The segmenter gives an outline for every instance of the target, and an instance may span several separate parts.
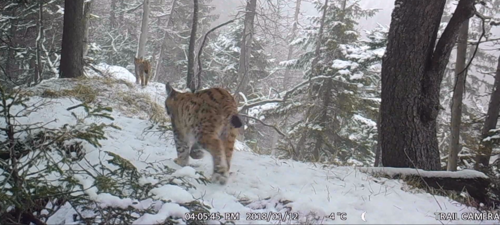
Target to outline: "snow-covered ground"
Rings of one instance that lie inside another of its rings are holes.
[[[402,181],[383,178],[376,178],[350,167],[334,167],[329,165],[305,163],[288,160],[282,160],[252,153],[242,143],[237,143],[237,150],[234,154],[230,177],[227,185],[222,186],[214,184],[192,183],[196,188],[187,190],[177,186],[168,184],[150,191],[157,199],[172,200],[164,204],[154,213],[146,214],[136,220],[134,224],[150,224],[162,221],[170,216],[182,218],[188,210],[179,204],[199,199],[211,207],[212,212],[219,212],[224,222],[224,216],[235,216],[239,214],[239,220],[235,220],[235,224],[286,224],[291,223],[332,224],[467,224],[475,223],[498,224],[498,220],[482,221],[461,220],[462,213],[477,212],[448,198],[412,190]],[[208,177],[212,174],[212,160],[207,152],[202,160],[191,160],[191,166],[182,168],[173,162],[176,152],[171,136],[162,137],[143,131],[151,125],[149,121],[138,118],[127,116],[119,111],[111,113],[115,119],[113,123],[122,129],[108,129],[106,135],[109,139],[101,141],[102,147],[98,148],[85,144],[86,160],[93,162],[103,159],[102,151],[108,151],[119,155],[128,160],[140,171],[148,166],[148,163],[161,163],[177,170],[173,175],[191,179],[199,176],[194,171],[200,171]],[[75,120],[67,108],[79,103],[73,99],[54,99],[52,104],[26,118],[26,122],[58,120],[50,126],[56,127]],[[119,198],[106,193],[99,193],[92,188],[86,192],[102,206],[118,205],[124,208],[132,205],[133,200],[128,198]],[[73,224],[74,209],[66,205],[48,220],[48,224]],[[143,92],[149,93],[153,99],[163,101],[161,92],[164,88],[163,84],[151,83],[150,87],[142,89],[138,86],[133,87]],[[451,221],[437,221],[435,215],[440,212],[457,213],[460,220]],[[145,183],[149,182],[154,183],[159,181],[151,177],[143,177]],[[80,178],[81,183],[85,186],[93,181]],[[140,202],[143,206],[152,204],[153,200]],[[46,81],[46,86],[55,81]]]

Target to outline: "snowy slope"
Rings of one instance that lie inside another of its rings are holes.
[[[178,204],[196,199],[200,199],[212,208],[212,212],[219,212],[223,217],[232,213],[239,213],[240,219],[233,221],[237,224],[274,224],[279,223],[278,219],[286,215],[281,223],[346,224],[452,224],[475,223],[498,224],[498,221],[436,221],[435,212],[457,212],[458,214],[475,211],[447,198],[423,193],[417,193],[401,181],[382,178],[376,178],[349,167],[335,167],[319,164],[302,163],[289,160],[280,160],[267,156],[258,155],[248,151],[242,144],[238,142],[231,169],[232,174],[226,186],[192,182],[196,189],[186,190],[171,184],[155,189],[151,192],[158,198],[172,201],[162,205],[156,214],[145,214],[134,223],[139,224],[149,224],[162,221],[169,216],[182,217],[188,210]],[[122,130],[110,129],[106,132],[107,140],[101,141],[102,147],[96,148],[90,145],[85,145],[87,161],[96,161],[103,158],[102,151],[113,152],[130,161],[139,171],[146,168],[149,163],[161,163],[177,170],[176,176],[196,177],[195,171],[202,171],[208,178],[211,174],[212,162],[208,152],[202,160],[191,160],[191,167],[181,168],[172,161],[177,156],[171,135],[164,137],[144,132],[151,125],[149,121],[128,116],[118,111],[113,111],[114,125],[120,126]],[[50,125],[57,127],[74,119],[66,108],[80,103],[73,99],[54,99],[52,104],[31,115],[25,122],[46,121],[57,118],[57,123]],[[102,205],[118,205],[126,207],[132,204],[132,199],[122,199],[90,189],[88,193]],[[48,224],[73,224],[72,216],[75,211],[70,206],[66,206],[48,220]],[[150,95],[159,102],[163,101],[160,90],[164,90],[163,84],[152,83],[151,87],[142,89],[136,85],[135,88]],[[158,182],[153,178],[144,176],[145,182]],[[153,204],[151,200],[140,204]],[[50,87],[50,81],[46,81],[46,87]],[[335,220],[326,217],[335,215]],[[81,180],[84,185],[89,182]],[[363,214],[366,221],[361,220]]]

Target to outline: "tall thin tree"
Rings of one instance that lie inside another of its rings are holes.
[[[137,53],[137,57],[140,58],[144,57],[146,42],[147,44],[148,32],[148,21],[150,9],[149,4],[150,6],[150,1],[148,0],[144,0],[143,5],[143,13],[141,27],[141,31],[138,48]]]
[[[466,20],[460,29],[460,33],[458,38],[457,55],[455,70],[456,77],[455,80],[455,87],[453,92],[453,96],[451,110],[451,129],[450,148],[449,152],[447,170],[450,171],[457,171],[458,155],[461,149],[460,144],[460,130],[462,115],[462,103],[465,86],[466,70],[466,62],[467,44],[469,25],[469,20]]]
[[[84,44],[83,58],[85,58],[88,52],[89,48],[89,33],[90,21],[91,15],[90,15],[92,8],[92,0],[87,0],[84,4],[84,41],[83,46]]]
[[[247,95],[246,90],[248,90],[249,68],[249,64],[251,53],[251,44],[253,40],[254,28],[254,23],[256,12],[257,4],[257,0],[246,0],[246,6],[244,22],[244,28],[242,33],[240,49],[239,64],[238,73],[242,78],[236,90],[236,99],[239,100],[238,92],[242,92]]]
[[[195,48],[196,36],[198,16],[198,0],[193,0],[194,6],[193,8],[192,25],[189,44],[188,55],[187,82],[187,86],[193,93],[196,89],[196,85],[194,77],[194,62],[195,52],[194,54]]]
[[[84,48],[83,44],[84,32],[84,20],[83,16],[84,6],[84,0],[65,0],[63,34],[60,67],[60,78],[73,78],[83,76],[83,52]]]
[[[165,30],[163,39],[161,42],[160,52],[159,57],[157,61],[153,76],[151,80],[154,81],[156,78],[158,74],[162,74],[162,68],[161,63],[163,60],[165,56],[166,47],[168,34],[169,34],[169,30],[168,29],[173,17],[174,11],[176,7],[177,0],[173,0],[171,4],[171,6],[168,18],[164,28]]]
[[[495,129],[497,125],[500,111],[500,58],[499,56],[493,89],[491,95],[486,118],[481,133],[481,137],[479,149],[476,156],[475,161],[475,170],[481,170],[489,165],[489,161],[491,156],[493,145],[492,140],[485,139],[490,136],[490,130]]]
[[[41,50],[43,42],[44,35],[43,34],[43,0],[38,1],[38,14],[39,12],[37,23],[38,33],[36,41],[36,60],[35,73],[34,84],[38,84],[41,81],[42,71],[43,70],[41,58]]]
[[[290,43],[293,42],[296,36],[298,26],[300,9],[301,5],[301,0],[296,0],[295,10],[294,15],[294,19],[292,27],[290,39]],[[290,72],[290,68],[287,67],[284,74],[282,84],[283,82],[283,88],[287,89],[288,85],[288,81],[290,80],[289,76]],[[293,46],[294,45],[290,44],[289,45],[287,56],[287,61],[292,59],[293,51]]]

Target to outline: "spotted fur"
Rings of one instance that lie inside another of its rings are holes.
[[[151,65],[149,61],[145,59],[141,58],[134,58],[135,72],[136,80],[136,84],[139,84],[139,81],[142,87],[143,87],[147,86],[149,79],[151,75]]]
[[[238,115],[237,104],[234,98],[227,90],[220,88],[212,88],[193,93],[184,93],[174,90],[168,82],[166,85],[166,92],[168,96],[165,102],[166,111],[170,117],[174,134],[177,153],[176,163],[182,166],[186,166],[189,161],[189,156],[195,159],[199,159],[203,157],[202,148],[207,150],[212,155],[213,161],[213,169],[212,182],[218,183],[224,185],[227,181],[233,153],[235,140],[238,134],[238,129],[243,125]]]

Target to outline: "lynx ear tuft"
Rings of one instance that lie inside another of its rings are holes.
[[[165,85],[166,91],[166,93],[168,97],[173,96],[174,96],[176,92],[174,88],[173,89],[168,81]]]

